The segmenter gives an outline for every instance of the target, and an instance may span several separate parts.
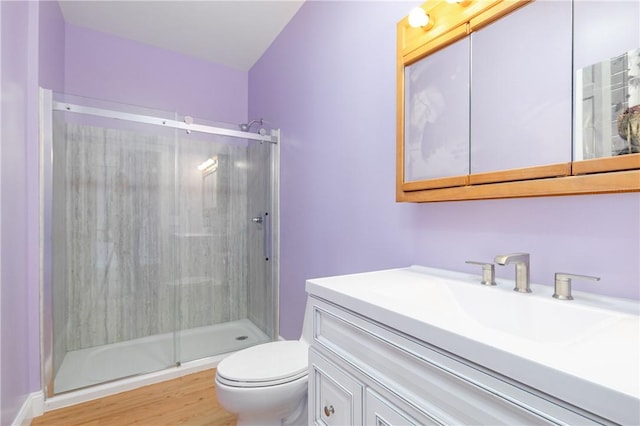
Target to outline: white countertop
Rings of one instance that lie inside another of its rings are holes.
[[[513,292],[514,281],[497,279],[498,286],[490,287],[479,284],[481,276],[415,266],[406,268],[307,280],[306,288],[308,293],[329,301],[462,357],[468,360],[606,418],[624,424],[640,424],[640,304],[636,301],[611,298],[574,291],[575,301],[561,301],[552,298],[553,287],[531,284],[533,293],[525,294]]]

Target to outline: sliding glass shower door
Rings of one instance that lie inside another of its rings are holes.
[[[191,132],[178,135],[177,153],[178,223],[174,237],[179,261],[176,269],[179,305],[178,358],[182,363],[214,354],[228,352],[271,340],[274,336],[275,296],[272,281],[272,267],[274,263],[270,256],[272,237],[272,190],[271,168],[274,145],[268,142],[247,140],[239,141],[231,137]]]
[[[44,258],[43,305],[45,381],[48,396],[144,373],[227,352],[274,339],[276,300],[273,217],[277,217],[274,176],[277,147],[269,138],[242,138],[243,132],[202,124],[186,129],[177,124],[194,122],[176,114],[57,94],[51,97],[50,140],[44,147],[50,158],[44,160]]]

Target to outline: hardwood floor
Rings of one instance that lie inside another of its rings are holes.
[[[215,368],[175,379],[77,405],[48,412],[32,421],[31,426],[78,426],[82,425],[105,426],[139,425],[144,426],[186,425],[235,426],[236,417],[222,409],[217,402],[214,385]]]

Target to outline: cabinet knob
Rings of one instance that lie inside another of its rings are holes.
[[[331,405],[324,407],[324,413],[327,417],[331,416],[331,414],[335,413],[334,407]]]

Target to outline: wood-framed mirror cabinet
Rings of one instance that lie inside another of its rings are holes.
[[[576,133],[582,138],[582,130],[573,126],[576,120],[590,121],[577,98],[583,79],[591,78],[591,68],[582,76],[576,69],[603,60],[608,70],[611,55],[594,60],[580,53],[588,50],[591,56],[595,55],[592,41],[575,39],[580,25],[594,27],[594,23],[579,21],[582,0],[547,1],[543,0],[430,0],[421,6],[431,21],[425,27],[412,28],[406,16],[397,25],[397,111],[396,200],[407,202],[423,202],[627,192],[640,191],[640,154],[637,149],[637,127],[627,134],[628,151],[610,149],[605,154],[591,155],[587,147],[575,142]],[[639,24],[633,20],[631,29],[613,21],[615,14],[601,16],[602,25],[617,26],[633,39]],[[640,20],[639,14],[635,13],[620,19]],[[640,68],[640,64],[629,60],[623,66]],[[601,137],[598,132],[585,131],[589,137]],[[615,119],[605,125],[616,131]],[[613,3],[602,0],[602,4],[610,8]],[[619,112],[604,111],[619,118]],[[604,31],[595,24],[594,32]],[[629,77],[639,88],[638,79]],[[640,47],[640,34],[638,38],[635,48]]]

